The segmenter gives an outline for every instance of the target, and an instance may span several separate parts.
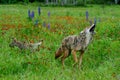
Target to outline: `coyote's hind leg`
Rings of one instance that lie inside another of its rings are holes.
[[[65,66],[64,61],[67,56],[68,58],[69,50],[67,49],[66,48],[63,52],[63,56],[61,57],[62,63],[63,68]]]

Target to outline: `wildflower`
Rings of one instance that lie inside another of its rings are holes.
[[[88,21],[89,14],[87,10],[86,13],[86,20]]]
[[[48,23],[48,29],[50,29],[50,23]]]
[[[48,13],[48,17],[50,17],[50,10]]]
[[[41,13],[41,10],[39,6],[38,8],[38,13],[39,17]]]
[[[32,20],[34,17],[34,11],[32,11],[31,16]]]
[[[43,25],[43,27],[46,27],[46,22],[44,20]]]

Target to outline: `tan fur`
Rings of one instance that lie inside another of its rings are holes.
[[[65,58],[67,58],[72,52],[73,58],[75,62],[73,65],[74,66],[78,63],[78,59],[76,54],[78,50],[80,52],[79,61],[79,68],[81,66],[82,60],[82,59],[84,52],[91,41],[93,36],[94,32],[95,25],[93,23],[93,25],[88,28],[87,28],[82,31],[81,31],[79,35],[72,35],[67,37],[62,40],[62,44],[61,45],[58,49],[55,54],[55,59],[60,58],[58,57],[63,56],[61,58],[63,67],[64,66],[64,62]]]
[[[21,50],[30,50],[32,52],[36,51],[42,43],[43,41],[42,39],[40,42],[36,43],[28,43],[19,41],[15,38],[13,38],[11,43],[8,45],[11,47],[15,47],[15,46],[19,48]]]

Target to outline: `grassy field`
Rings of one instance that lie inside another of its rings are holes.
[[[38,7],[39,6],[23,5],[0,5],[0,80],[55,80],[120,80],[120,6],[106,6],[96,5],[85,7],[66,7],[68,8],[62,7],[41,7],[41,15],[39,16],[37,11]],[[86,21],[85,14],[86,11],[90,12],[89,13],[89,20],[92,20],[93,23],[95,17],[97,21],[96,34],[93,41],[89,46],[84,55],[83,60],[81,71],[76,67],[73,68],[72,65],[74,62],[72,56],[71,56],[65,60],[65,65],[66,63],[65,69],[63,69],[60,60],[61,59],[55,60],[54,57],[55,52],[59,47],[63,38],[69,35],[77,34],[86,27],[90,25],[89,21]],[[40,51],[33,53],[29,53],[29,51],[21,51],[17,48],[10,48],[9,45],[10,42],[12,37],[16,37],[18,40],[25,41],[36,42],[41,39],[45,40],[44,41],[40,49]],[[31,22],[28,18],[28,9],[35,12],[35,16]],[[36,20],[39,20],[39,24],[36,26],[34,25]],[[50,12],[50,16],[48,16],[48,12]],[[46,26],[43,25],[43,23],[46,23]]]

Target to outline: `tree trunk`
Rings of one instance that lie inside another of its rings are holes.
[[[56,5],[58,5],[58,0],[56,0]]]
[[[49,1],[50,0],[46,0],[46,4],[48,5]]]
[[[64,4],[67,4],[67,0],[64,0]]]
[[[65,1],[61,0],[61,4],[63,7],[64,3],[64,2]]]
[[[118,0],[115,0],[115,4],[119,3],[118,2]]]
[[[71,4],[75,5],[75,1],[77,0],[73,0],[73,3]]]

